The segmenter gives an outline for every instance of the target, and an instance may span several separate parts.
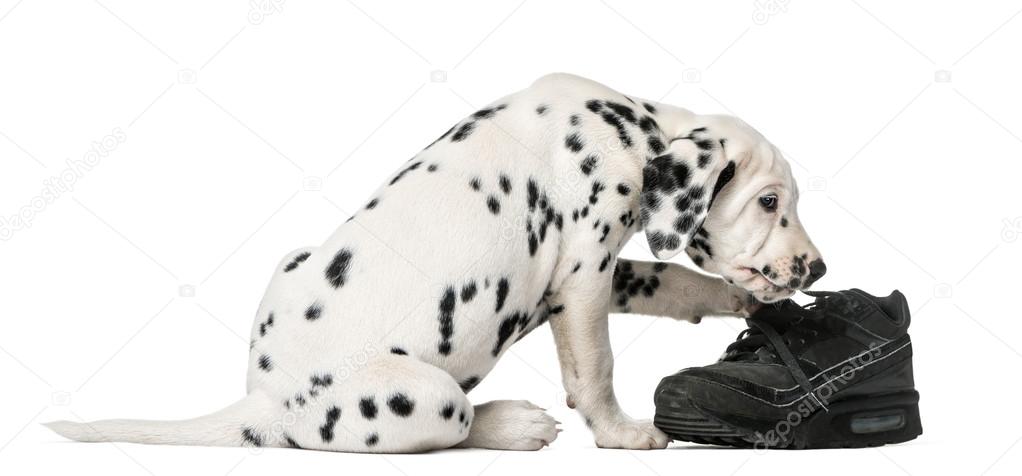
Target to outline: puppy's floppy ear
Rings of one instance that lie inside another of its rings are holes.
[[[694,129],[686,136],[673,140],[664,154],[650,160],[643,170],[643,187],[640,202],[640,219],[652,252],[659,259],[669,259],[683,250],[701,226],[716,195],[734,176],[735,164],[725,158],[723,140],[711,137],[706,128]]]

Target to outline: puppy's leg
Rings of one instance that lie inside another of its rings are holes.
[[[457,446],[465,448],[482,448],[508,450],[538,450],[550,444],[557,436],[559,430],[556,426],[558,422],[537,406],[527,401],[497,400],[474,406],[475,416],[471,426],[469,436]]]
[[[668,317],[698,323],[703,316],[748,317],[759,305],[751,294],[718,278],[709,276],[673,263],[636,261],[619,259],[615,269],[610,298],[611,313],[629,313]]]
[[[607,448],[649,449],[666,447],[669,438],[648,420],[633,420],[624,413],[617,402],[613,388],[613,359],[608,332],[608,306],[607,293],[611,282],[613,263],[602,271],[595,269],[579,274],[579,278],[565,283],[551,301],[564,306],[564,310],[550,319],[561,366],[563,384],[567,393],[568,405],[578,410],[592,430],[597,446]]]
[[[284,433],[275,438],[270,434],[261,437],[263,441],[281,440],[288,445],[311,449],[367,453],[412,453],[452,447],[465,439],[474,420],[474,410],[456,381],[445,371],[409,356],[387,354],[371,358],[364,367],[354,371],[312,376],[311,386],[299,387],[286,404],[287,412],[282,420]],[[252,430],[262,436],[262,426]]]

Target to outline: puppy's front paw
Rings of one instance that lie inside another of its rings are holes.
[[[757,300],[753,294],[743,289],[736,286],[729,285],[728,291],[730,298],[730,306],[729,311],[743,317],[748,318],[762,306],[761,302]]]
[[[601,448],[639,449],[644,450],[665,448],[669,441],[668,436],[653,425],[651,420],[633,420],[627,419],[603,425],[594,424],[592,429],[594,433],[596,445]]]

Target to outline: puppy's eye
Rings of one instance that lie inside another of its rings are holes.
[[[777,206],[777,196],[772,194],[770,195],[764,195],[759,198],[760,205],[765,209],[769,211],[775,210]]]

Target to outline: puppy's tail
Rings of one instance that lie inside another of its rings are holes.
[[[283,415],[283,406],[275,403],[261,391],[255,391],[239,401],[217,412],[188,420],[168,421],[118,419],[87,422],[56,421],[43,424],[48,428],[69,439],[85,442],[124,442],[154,444],[209,446],[280,446],[283,439],[278,423]]]

